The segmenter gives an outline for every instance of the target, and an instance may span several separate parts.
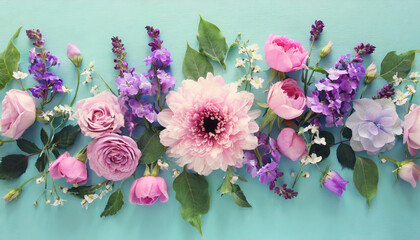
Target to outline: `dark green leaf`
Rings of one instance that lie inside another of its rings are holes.
[[[362,196],[366,198],[368,206],[370,207],[370,202],[372,198],[376,195],[377,191],[377,187],[379,179],[378,168],[374,161],[368,158],[357,156],[356,158],[356,162],[354,167],[353,178],[354,183],[357,189]]]
[[[319,132],[319,136],[320,138],[324,137],[326,142],[327,146],[331,147],[332,146],[335,144],[335,139],[333,134],[327,131],[321,131]]]
[[[77,136],[80,132],[80,127],[77,125],[69,125],[65,127],[59,132],[54,136],[53,142],[57,144],[56,147],[59,148],[65,148],[71,146],[74,142]]]
[[[67,192],[70,194],[82,199],[84,199],[84,196],[87,195],[91,194],[95,194],[98,189],[100,186],[100,184],[94,184],[96,185],[81,186],[69,188]]]
[[[101,213],[100,217],[102,217],[114,215],[119,211],[121,210],[124,204],[124,198],[121,189],[118,189],[118,190],[111,194],[109,198],[105,208],[103,212]]]
[[[415,55],[415,54],[417,50],[411,50],[398,55],[397,56],[396,51],[392,51],[387,54],[382,61],[381,65],[381,69],[380,76],[389,82],[393,83],[393,77],[397,72],[399,78],[404,78],[407,76],[411,69],[414,63]]]
[[[23,139],[18,139],[16,142],[19,148],[24,152],[29,153],[27,154],[39,153],[41,150],[33,143],[27,140]]]
[[[326,70],[320,67],[308,67],[309,69],[314,71],[317,72],[324,74],[327,74]]]
[[[159,135],[161,130],[156,128],[146,128],[143,134],[139,139],[137,142],[137,144],[142,153],[140,160],[141,164],[149,164],[155,162],[162,157],[162,156],[165,152],[165,148],[160,142],[160,140]]]
[[[9,41],[7,46],[5,50],[0,54],[0,90],[4,89],[8,82],[13,79],[13,72],[19,71],[18,70],[18,69],[20,61],[20,54],[13,41],[15,39],[18,37],[22,26],[18,28],[18,29]]]
[[[354,168],[354,167],[356,160],[356,156],[353,150],[349,145],[343,143],[339,145],[339,146],[337,149],[337,158],[340,164],[345,168],[355,169]]]
[[[2,160],[0,164],[0,179],[6,180],[10,179],[14,179],[20,176],[26,171],[28,164],[28,157],[24,155],[20,154],[14,154],[12,155],[8,155],[2,158]]]
[[[55,158],[58,158],[60,155],[59,151],[57,149],[53,149],[52,153],[54,154]]]
[[[311,148],[310,149],[309,154],[310,156],[313,152],[314,153],[318,156],[322,157],[322,160],[326,159],[330,154],[330,147],[327,145],[312,144]]]
[[[48,139],[48,134],[46,132],[43,128],[41,128],[40,137],[43,144],[45,145],[48,143],[49,137]]]
[[[230,193],[232,193],[232,185],[230,181],[230,177],[226,176],[223,183],[220,188],[221,193],[222,195]]]
[[[256,100],[255,99],[254,104],[255,104],[263,108],[269,108],[269,107],[266,103]]]
[[[209,202],[210,198],[208,190],[208,183],[204,176],[195,173],[191,173],[187,171],[186,167],[184,167],[184,171],[174,180],[173,184],[173,188],[176,194],[175,199],[181,203],[181,215],[185,221],[189,222],[193,226],[202,234],[201,221],[201,216],[205,214],[209,211]]]
[[[352,135],[352,130],[350,128],[346,127],[343,129],[343,131],[342,136],[347,139],[351,139]]]
[[[248,182],[246,178],[245,180],[245,178],[238,175],[238,179],[244,182]]]
[[[226,53],[227,55],[228,47],[225,37],[217,26],[205,20],[200,16],[200,21],[198,29],[197,38],[199,42],[199,48],[200,52],[202,52],[211,59],[220,63],[224,70],[226,68],[224,61]]]
[[[37,160],[35,164],[36,167],[39,172],[40,172],[44,171],[48,161],[48,157],[46,153],[45,152],[41,154]]]
[[[237,205],[244,208],[252,208],[252,207],[248,202],[243,192],[237,184],[233,184],[232,187],[232,198]]]
[[[236,43],[232,43],[229,47],[228,52],[230,51],[237,46],[238,46],[238,43],[234,42]]]
[[[191,48],[187,42],[187,49],[184,57],[183,64],[183,72],[187,79],[197,80],[200,77],[206,77],[208,72],[214,73],[213,72],[213,66],[212,65],[205,55]]]
[[[260,128],[261,129],[262,129],[269,124],[275,121],[275,120],[277,116],[269,107],[268,110],[268,111],[266,116]]]

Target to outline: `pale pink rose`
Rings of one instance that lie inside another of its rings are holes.
[[[302,137],[297,134],[294,129],[290,128],[284,128],[280,133],[278,136],[277,140],[277,144],[279,148],[280,153],[287,157],[288,158],[293,161],[295,161],[306,155],[306,145]]]
[[[52,162],[49,169],[51,177],[55,179],[63,178],[64,177],[66,181],[71,184],[84,184],[88,181],[87,169],[86,164],[79,160],[75,158],[70,156],[69,152],[65,152],[65,153],[59,156],[56,160]]]
[[[87,145],[87,157],[89,161],[89,166],[98,176],[102,176],[108,180],[119,181],[132,175],[136,169],[142,152],[138,149],[137,144],[131,137],[123,136],[114,133],[104,134],[101,138],[95,139]]]
[[[151,205],[159,199],[163,203],[168,201],[167,185],[164,179],[160,177],[146,176],[147,177],[142,177],[134,181],[130,189],[129,196],[129,200],[132,204],[147,205]]]
[[[279,36],[274,34],[270,34],[264,46],[265,54],[265,58],[268,66],[278,71],[283,72],[289,72],[298,70],[303,68],[307,68],[304,64],[309,55],[299,41],[294,40],[290,39],[286,36]]]
[[[417,154],[417,150],[420,149],[420,105],[413,104],[409,113],[405,115],[404,127],[403,138],[403,143],[408,145],[408,150],[412,156],[416,155]]]
[[[400,178],[408,182],[412,185],[413,188],[417,187],[416,186],[417,181],[420,179],[420,169],[418,165],[413,162],[409,162],[411,163],[404,164],[398,171],[398,174]]]
[[[306,98],[304,94],[303,89],[297,85],[297,81],[293,79],[289,78],[275,84],[271,86],[268,94],[267,101],[268,106],[279,116],[284,119],[290,120],[295,118],[301,115],[304,111],[306,107]]]
[[[103,135],[108,133],[121,132],[120,128],[124,126],[124,112],[122,111],[117,97],[107,90],[93,97],[88,98],[81,100],[77,103],[75,112],[74,117],[78,119],[78,123],[81,129],[81,132],[85,135],[93,138],[97,138]]]
[[[254,150],[258,145],[258,139],[254,134],[259,128],[255,120],[261,112],[249,109],[253,106],[254,94],[244,91],[238,92],[235,84],[226,84],[222,76],[214,76],[209,72],[206,78],[199,78],[198,81],[184,80],[177,91],[171,91],[167,96],[168,108],[159,113],[158,118],[159,123],[166,128],[160,134],[160,140],[163,145],[168,147],[166,154],[171,157],[180,159],[176,162],[182,166],[187,165],[191,169],[202,175],[207,175],[217,168],[226,171],[228,166],[241,167],[243,163],[244,150]]]
[[[0,120],[1,124],[1,131],[3,136],[8,137],[14,139],[18,139],[24,132],[24,131],[34,123],[36,118],[36,108],[35,99],[30,96],[26,91],[15,89],[10,89],[6,94],[2,102],[2,111],[3,113]]]

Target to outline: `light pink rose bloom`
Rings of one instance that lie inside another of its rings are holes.
[[[288,158],[293,161],[295,161],[306,155],[306,145],[302,137],[297,134],[292,128],[284,128],[280,133],[278,136],[277,140],[277,144],[279,148],[280,153],[287,157]]]
[[[164,179],[160,177],[146,176],[135,180],[132,184],[129,194],[129,200],[132,204],[147,205],[151,205],[159,199],[163,203],[168,201],[167,185]]]
[[[142,152],[138,149],[137,144],[131,137],[123,136],[113,133],[109,133],[90,142],[87,147],[87,157],[89,161],[89,166],[98,176],[102,176],[109,180],[118,181],[130,176],[135,172]]]
[[[52,162],[49,169],[51,177],[55,179],[63,178],[64,177],[66,181],[71,184],[84,184],[88,181],[87,169],[86,164],[79,160],[75,158],[70,156],[69,152],[65,152],[65,153],[59,156],[56,160]]]
[[[1,124],[1,131],[3,136],[8,137],[13,139],[17,139],[22,136],[25,130],[29,127],[35,122],[36,116],[36,108],[35,99],[30,96],[26,91],[16,89],[12,89],[7,92],[5,97],[2,102],[2,110],[3,114],[0,120]]]
[[[405,115],[404,127],[403,138],[403,143],[408,145],[408,150],[412,156],[416,155],[417,154],[417,150],[420,149],[420,105],[413,104],[409,113]]]
[[[265,58],[268,66],[278,71],[283,72],[289,72],[298,70],[303,68],[307,68],[304,64],[309,55],[299,41],[294,40],[290,39],[286,36],[278,36],[274,34],[270,34],[264,46],[265,54]]]
[[[107,90],[93,97],[88,98],[81,100],[77,103],[75,112],[74,117],[78,119],[78,123],[81,129],[81,132],[85,135],[93,138],[97,138],[103,135],[108,133],[121,132],[120,128],[124,126],[124,112],[122,111],[117,97]]]
[[[289,78],[275,84],[271,86],[268,94],[267,101],[268,106],[279,116],[284,119],[288,120],[293,119],[301,115],[304,111],[306,107],[306,98],[304,94],[303,89],[297,85],[297,81],[293,79]]]
[[[418,165],[413,162],[409,162],[411,163],[404,164],[398,171],[399,177],[404,180],[408,182],[412,185],[413,188],[417,187],[416,186],[417,181],[420,179],[420,169]]]

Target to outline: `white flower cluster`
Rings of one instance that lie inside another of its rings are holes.
[[[239,45],[239,54],[243,54],[247,55],[243,58],[237,58],[235,68],[244,68],[247,73],[237,82],[239,88],[243,82],[248,82],[256,89],[262,88],[262,84],[265,80],[259,77],[253,75],[261,72],[261,67],[255,64],[257,60],[263,60],[262,55],[258,53],[259,47],[256,43],[249,46],[245,45],[249,42],[247,41]],[[246,68],[248,64],[248,70]]]
[[[407,90],[404,92],[398,89],[395,90],[395,94],[393,98],[393,102],[397,105],[399,106],[404,105],[407,103],[409,97],[413,95],[416,91],[415,87],[418,81],[417,78],[420,77],[419,73],[418,72],[414,72],[409,75],[409,80],[398,77],[398,71],[393,77],[394,83],[394,87],[399,86],[403,81],[407,81],[412,83],[415,85],[408,84],[403,87]]]
[[[99,86],[96,85],[92,86],[92,87],[90,91],[91,94],[96,95],[100,93],[99,88]]]
[[[111,191],[112,191],[112,185],[106,184],[105,187],[105,189],[100,189],[100,194],[97,194],[97,193],[85,195],[83,201],[82,199],[81,204],[82,208],[84,207],[87,211],[88,207],[88,205],[92,203],[95,199],[101,199],[107,194]]]
[[[318,126],[310,124],[308,126],[304,128],[300,128],[298,134],[299,135],[303,136],[303,138],[307,144],[308,146],[308,142],[312,143],[310,144],[326,145],[326,141],[324,137],[319,137],[319,130]],[[310,154],[307,154],[300,159],[301,163],[305,165],[310,164],[308,163],[314,164],[319,163],[322,159],[323,158],[318,156],[314,153]],[[304,134],[307,132],[311,141],[307,141],[307,140]]]
[[[160,159],[157,161],[158,167],[159,165],[160,170],[168,170],[169,166],[168,163],[164,162]]]
[[[68,106],[70,105],[65,104],[64,106],[62,105],[55,106],[53,110],[57,113],[60,114],[68,116],[69,119],[72,119],[72,107]]]
[[[93,66],[94,68],[94,62],[92,62],[94,61],[90,62],[89,67],[84,69],[84,71],[80,74],[82,75],[86,75],[85,81],[83,81],[83,84],[87,84],[91,82],[93,78],[92,75],[92,74],[94,71]]]
[[[12,78],[18,79],[22,79],[22,80],[26,78],[28,75],[29,74],[25,73],[19,71],[17,72],[13,72],[12,76],[14,77]]]

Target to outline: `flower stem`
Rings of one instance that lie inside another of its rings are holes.
[[[301,175],[301,171],[304,165],[304,163],[301,163],[301,165],[296,175],[295,179],[293,183],[292,188],[293,189],[297,183]]]
[[[369,85],[370,84],[366,84],[361,94],[360,98],[361,100],[366,90]]]
[[[111,92],[112,93],[116,96],[118,96],[111,88],[107,83],[102,77],[95,69],[94,72],[98,75],[105,85]]]
[[[70,107],[72,107],[74,103],[78,93],[80,82],[80,69],[81,68],[77,67],[78,75],[77,85],[74,97],[73,98],[73,99],[70,104]]]
[[[34,179],[44,174],[44,172],[42,172],[32,177],[23,183],[19,188],[21,188],[29,182]],[[47,174],[49,171],[48,169]]]

